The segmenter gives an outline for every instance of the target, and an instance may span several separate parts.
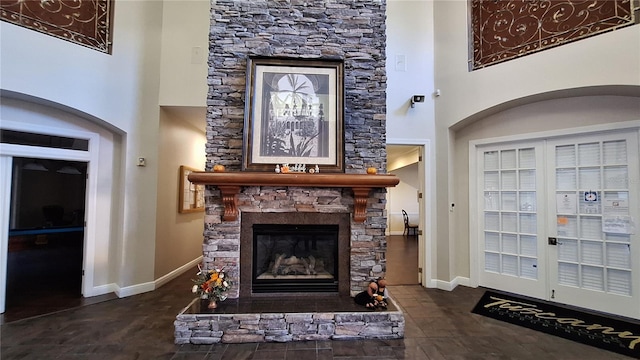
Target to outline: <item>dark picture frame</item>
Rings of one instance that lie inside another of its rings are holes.
[[[341,60],[319,60],[251,57],[247,59],[246,98],[243,141],[243,159],[242,170],[247,171],[274,171],[275,165],[288,164],[305,164],[308,168],[318,166],[321,172],[344,172],[344,141],[343,106],[344,87],[343,83],[344,65]]]

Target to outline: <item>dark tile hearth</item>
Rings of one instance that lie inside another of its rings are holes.
[[[315,296],[293,297],[288,298],[284,296],[259,298],[228,299],[219,303],[217,309],[207,309],[208,301],[205,300],[192,302],[186,310],[185,314],[243,314],[266,313],[301,313],[324,312],[360,312],[364,311],[375,312],[381,311],[384,309],[369,310],[362,307],[354,302],[353,298],[346,296],[331,296],[321,295]],[[386,311],[398,311],[393,303],[389,303]]]

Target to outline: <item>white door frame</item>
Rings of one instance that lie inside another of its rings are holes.
[[[419,229],[422,230],[422,235],[418,235],[418,266],[422,271],[422,275],[419,274],[419,283],[423,286],[431,288],[437,287],[438,282],[434,277],[437,267],[437,257],[435,237],[436,231],[434,214],[436,213],[435,206],[435,174],[434,170],[435,158],[432,154],[431,143],[428,139],[419,140],[413,139],[387,139],[386,145],[394,145],[415,146],[419,148],[419,153],[423,160],[419,165],[419,181],[420,187],[419,191],[423,194],[422,199],[419,199]]]
[[[477,215],[479,212],[479,204],[476,194],[482,189],[478,189],[477,181],[471,181],[479,176],[475,162],[471,160],[476,158],[478,147],[489,144],[498,144],[502,143],[553,139],[567,136],[595,134],[601,134],[604,132],[612,132],[627,129],[632,129],[637,132],[640,127],[640,120],[633,120],[633,121],[587,126],[524,134],[475,140],[469,142],[469,220],[470,272],[470,285],[474,287],[479,286],[480,263],[479,258],[481,251],[479,248],[478,222]]]
[[[90,132],[80,131],[43,126],[35,128],[31,125],[10,121],[2,120],[2,129],[56,136],[84,139],[89,140],[89,151],[83,151],[43,147],[8,144],[0,144],[0,167],[2,171],[0,192],[3,196],[0,204],[0,285],[0,313],[5,312],[7,255],[8,245],[8,235],[10,211],[11,175],[12,157],[23,157],[60,160],[79,161],[88,162],[88,174],[85,199],[85,236],[83,254],[83,267],[84,275],[82,279],[82,293],[92,295],[93,289],[96,229],[97,187],[97,171],[99,140],[99,134]]]

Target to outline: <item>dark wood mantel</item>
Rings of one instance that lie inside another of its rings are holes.
[[[187,179],[196,184],[214,185],[220,189],[225,210],[224,209],[223,221],[235,221],[238,215],[237,200],[241,187],[254,186],[274,186],[342,188],[346,187],[351,188],[354,194],[354,212],[353,217],[355,222],[364,222],[366,218],[366,205],[371,189],[376,188],[395,187],[399,182],[399,178],[391,174],[354,174],[332,173],[313,174],[303,173],[282,173],[236,172],[191,172]]]

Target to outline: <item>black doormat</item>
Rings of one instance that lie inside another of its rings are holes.
[[[640,359],[640,323],[636,323],[617,318],[610,318],[605,315],[590,313],[571,308],[567,308],[543,302],[508,294],[486,291],[472,312],[481,315],[575,341]]]

